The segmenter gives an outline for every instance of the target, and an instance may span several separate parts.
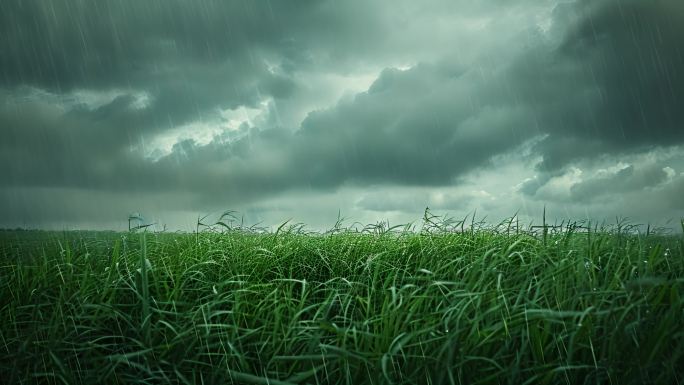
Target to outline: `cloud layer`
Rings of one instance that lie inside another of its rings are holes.
[[[545,204],[558,208],[557,215],[600,217],[623,215],[655,221],[683,215],[684,125],[684,29],[684,5],[678,0],[640,1],[484,1],[372,2],[301,1],[291,5],[277,2],[171,1],[57,1],[46,3],[11,0],[0,3],[0,162],[6,166],[0,185],[2,226],[35,225],[110,226],[131,211],[152,211],[177,227],[180,214],[235,208],[271,222],[301,213],[307,222],[322,223],[341,208],[363,221],[391,217],[397,220],[418,217],[425,206],[457,213],[479,209],[501,217],[524,209],[532,217]],[[318,212],[305,206],[315,201]],[[658,204],[644,203],[655,196]],[[97,211],[107,201],[109,209]]]

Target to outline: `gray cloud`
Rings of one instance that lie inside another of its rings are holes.
[[[657,186],[668,181],[668,175],[666,169],[652,166],[634,170],[636,169],[633,165],[629,165],[612,173],[605,173],[589,180],[576,184],[571,187],[571,194],[574,199],[581,202],[603,195],[613,195]]]
[[[407,71],[385,70],[367,92],[356,96],[353,100],[340,102],[335,108],[311,114],[304,122],[297,138],[303,151],[297,152],[301,164],[316,164],[310,170],[312,178],[330,178],[339,182],[343,181],[441,185],[451,184],[458,177],[478,166],[485,164],[490,157],[516,145],[529,136],[528,131],[532,121],[505,96],[493,98],[473,106],[470,95],[483,93],[498,86],[490,86],[475,79],[475,74],[447,66],[420,65]]]
[[[494,168],[494,159],[538,138],[527,154],[514,160],[532,166],[537,177],[519,185],[516,191],[527,199],[590,202],[608,194],[637,194],[654,188],[675,207],[679,198],[667,192],[679,182],[665,171],[666,164],[634,164],[615,172],[565,185],[563,194],[548,193],[574,166],[591,171],[610,158],[614,163],[631,154],[646,154],[683,143],[684,55],[682,51],[684,6],[677,0],[643,1],[514,2],[375,2],[205,2],[69,1],[40,2],[11,0],[0,3],[0,161],[8,167],[0,186],[8,200],[17,189],[76,191],[116,196],[168,194],[168,202],[183,210],[250,204],[278,196],[311,191],[325,194],[372,185],[406,191],[406,195],[385,201],[369,195],[353,200],[358,208],[371,211],[405,211],[429,203],[460,211],[465,204],[495,206],[485,195],[460,191],[453,202],[415,190],[463,185],[475,173]],[[250,118],[234,118],[242,108],[256,111]],[[14,210],[11,215],[39,217]]]
[[[27,86],[41,87],[57,95],[84,88],[89,89],[134,88],[96,109],[85,105],[73,106],[66,112],[52,110],[49,102],[33,99],[8,107],[2,119],[13,135],[6,156],[21,164],[5,184],[114,188],[112,184],[162,189],[201,184],[211,192],[230,186],[265,186],[269,191],[305,184],[334,187],[349,180],[444,184],[497,151],[496,146],[489,147],[476,127],[464,127],[463,144],[479,146],[484,156],[474,158],[456,143],[453,117],[477,125],[464,109],[469,95],[456,87],[473,88],[468,79],[454,83],[465,72],[455,64],[420,65],[404,73],[391,69],[383,72],[369,91],[323,112],[311,114],[297,134],[291,138],[278,135],[276,144],[267,126],[252,137],[227,145],[198,146],[187,142],[174,148],[180,152],[152,165],[128,149],[157,134],[198,119],[215,119],[217,107],[255,106],[263,98],[285,98],[297,88],[291,73],[319,67],[333,72],[390,55],[403,40],[390,33],[399,30],[399,22],[412,15],[406,10],[390,13],[357,4],[301,3],[299,8],[273,9],[266,4],[207,2],[202,6],[189,8],[185,2],[145,5],[129,2],[106,3],[104,7],[88,2],[57,2],[48,7],[28,2],[7,2],[4,14],[15,16],[4,23],[2,67],[6,85],[23,87],[4,96],[11,100]],[[289,173],[280,178],[258,168],[267,164],[265,152],[288,142],[278,160]],[[135,89],[149,94],[149,105],[140,109],[131,108]],[[207,166],[223,164],[224,172],[205,170]],[[423,41],[413,41],[408,47],[414,52]],[[230,164],[238,155],[245,168]],[[434,3],[431,11],[441,11],[442,4]],[[394,113],[400,110],[405,112],[398,121]],[[431,13],[419,15],[423,24]],[[46,169],[42,167],[46,159],[52,160]],[[93,167],[97,163],[107,163],[108,167]],[[450,111],[457,102],[461,111]],[[271,59],[277,69],[267,68]],[[365,119],[352,119],[358,113]],[[431,131],[421,134],[422,127]]]
[[[684,135],[681,125],[684,120],[684,111],[679,107],[684,100],[684,53],[680,46],[684,36],[684,27],[680,21],[684,15],[684,3],[672,0],[649,2],[632,0],[628,1],[608,1],[601,2],[580,2],[571,7],[566,7],[566,12],[584,15],[579,21],[570,25],[560,45],[549,55],[521,63],[521,78],[535,82],[526,94],[538,102],[548,98],[539,114],[541,123],[550,134],[538,147],[545,156],[540,170],[555,170],[574,160],[594,157],[606,153],[617,154],[682,143]]]

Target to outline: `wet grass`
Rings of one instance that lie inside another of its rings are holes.
[[[376,227],[368,231],[336,230],[326,234],[307,234],[298,226],[281,227],[275,234],[233,229],[192,234],[0,231],[0,376],[5,383],[106,384],[112,383],[245,384],[550,384],[643,383],[674,384],[684,382],[684,258],[682,237],[632,233],[619,229],[548,231],[512,231],[510,226],[459,231],[435,227],[419,233]]]

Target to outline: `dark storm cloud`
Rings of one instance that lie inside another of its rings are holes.
[[[132,0],[94,2],[58,0],[49,2],[9,0],[1,4],[0,45],[3,54],[1,63],[4,84],[28,84],[63,90],[82,86],[103,87],[137,82],[153,83],[157,80],[176,75],[179,68],[214,69],[213,65],[231,63],[237,73],[221,73],[232,77],[223,79],[228,83],[246,75],[257,75],[264,68],[259,55],[272,52],[277,60],[285,60],[295,69],[309,61],[329,59],[316,57],[316,42],[340,36],[338,49],[349,47],[351,41],[343,41],[364,34],[367,38],[359,43],[368,42],[377,23],[368,23],[371,12],[354,12],[355,7],[331,2],[303,1],[291,2],[224,1],[212,0],[193,2],[178,0],[141,2]],[[309,32],[316,30],[315,39]],[[184,71],[189,76],[195,71]]]
[[[356,14],[354,7],[319,2],[273,3],[264,2],[184,1],[143,2],[133,1],[60,1],[48,2],[11,0],[0,3],[0,84],[6,88],[0,91],[0,123],[5,139],[0,143],[2,162],[11,166],[1,184],[10,185],[135,189],[195,188],[200,184],[186,185],[187,180],[211,186],[215,180],[230,177],[230,173],[218,175],[203,168],[223,158],[207,160],[210,152],[200,160],[171,166],[165,162],[154,164],[131,149],[154,135],[197,120],[215,118],[216,109],[258,105],[263,98],[286,98],[297,86],[283,69],[291,72],[346,56],[338,51],[353,48],[355,42],[372,44],[373,30],[380,23],[367,21],[374,12]],[[61,99],[80,89],[99,91],[124,90],[123,94],[97,108],[84,104],[64,107]],[[145,92],[150,102],[143,108],[132,108],[134,92]],[[325,39],[333,39],[337,44],[321,54],[320,46],[330,46]],[[282,68],[277,73],[268,68],[267,59]],[[49,100],[31,90],[48,90]],[[364,40],[354,39],[355,34],[367,36]],[[369,45],[358,44],[360,51]]]
[[[479,81],[455,64],[420,65],[409,71],[385,70],[369,91],[309,117],[294,137],[269,132],[268,127],[237,143],[198,146],[190,142],[179,143],[168,157],[153,164],[131,148],[165,130],[216,115],[216,107],[254,106],[263,98],[286,98],[297,86],[289,76],[293,72],[320,67],[330,71],[377,60],[403,41],[386,32],[398,28],[391,22],[411,15],[388,17],[378,6],[328,2],[298,2],[295,7],[251,2],[150,2],[54,2],[50,3],[3,1],[1,74],[7,90],[1,119],[7,135],[3,157],[14,166],[4,184],[71,187],[160,189],[201,187],[207,191],[236,188],[270,191],[296,186],[335,187],[346,181],[444,184],[506,146],[504,134],[498,144],[487,140],[509,117],[505,112],[484,110],[489,104],[512,110],[499,100],[473,106],[470,97]],[[87,104],[56,109],[53,102],[30,96],[16,103],[29,87],[46,90],[57,97],[82,89],[106,90],[124,89],[123,94],[95,109]],[[149,94],[149,104],[143,108],[133,108],[136,90]],[[268,68],[268,59],[277,63],[277,71]]]
[[[128,104],[124,97],[116,100],[99,110],[90,111],[91,118],[85,119],[76,112],[66,113],[53,105],[36,100],[0,106],[0,124],[3,128],[3,139],[0,143],[0,160],[4,164],[11,165],[4,172],[2,183],[11,186],[42,186],[105,188],[123,187],[136,179],[130,174],[137,169],[136,160],[125,150],[131,140],[136,141],[135,133],[124,126],[118,127],[110,120],[97,118],[100,113],[110,117],[119,108],[118,104]]]
[[[468,171],[485,165],[492,156],[513,148],[536,135],[546,135],[534,149],[544,160],[537,166],[542,175],[533,185],[542,185],[573,162],[586,161],[610,154],[615,156],[683,143],[684,136],[684,51],[681,47],[684,35],[684,3],[673,0],[650,2],[610,0],[598,3],[586,1],[559,6],[554,12],[553,29],[545,36],[532,36],[532,43],[508,64],[497,66],[481,61],[478,68],[461,68],[451,60],[441,61],[439,65],[420,65],[408,71],[385,70],[367,92],[328,110],[312,114],[304,121],[298,140],[309,151],[299,151],[302,164],[298,170],[311,172],[310,179],[328,183],[350,181],[445,185]]]
[[[385,70],[368,91],[325,111],[313,113],[304,121],[294,146],[298,172],[309,173],[309,180],[325,185],[350,181],[445,185],[469,170],[486,165],[491,156],[513,148],[534,135],[546,135],[535,150],[544,157],[538,168],[542,173],[538,185],[561,173],[563,168],[572,162],[593,159],[609,154],[617,156],[635,151],[647,151],[659,146],[675,145],[684,141],[684,108],[684,58],[681,43],[684,39],[684,3],[673,0],[653,2],[608,0],[600,3],[586,1],[558,7],[554,14],[554,30],[521,52],[510,64],[496,67],[480,62],[480,68],[462,68],[447,59],[438,65],[420,65],[408,71]],[[492,72],[486,77],[478,76],[483,67]]]
[[[651,1],[620,1],[608,0],[603,2],[581,2],[558,9],[556,19],[580,20],[568,26],[561,44],[549,54],[522,59],[514,73],[532,85],[522,89],[530,101],[540,103],[541,108],[537,112],[541,125],[549,135],[538,147],[545,158],[538,168],[543,171],[557,170],[573,161],[595,157],[606,153],[621,154],[677,144],[684,142],[684,108],[684,52],[681,43],[684,39],[684,3],[675,0]]]
[[[664,168],[653,165],[649,167],[636,168],[632,164],[612,173],[608,173],[594,177],[572,186],[570,190],[572,198],[578,201],[585,201],[605,195],[616,195],[658,186],[668,181],[668,174]]]
[[[280,130],[253,130],[241,139],[230,144],[220,144],[217,140],[205,146],[198,146],[192,142],[179,143],[171,154],[157,162],[159,168],[167,167],[181,173],[185,170],[206,189],[221,189],[225,194],[235,190],[261,193],[299,187],[321,189],[335,188],[343,184],[390,183],[405,185],[448,185],[468,171],[486,164],[492,156],[518,145],[530,136],[534,122],[524,110],[515,107],[503,84],[483,82],[476,74],[448,65],[440,66],[422,64],[408,70],[385,69],[368,91],[340,101],[335,107],[310,113],[295,134]],[[476,104],[470,99],[473,93],[490,96]],[[203,172],[213,170],[213,178]]]
[[[297,161],[309,171],[311,180],[349,181],[360,182],[441,185],[451,184],[455,178],[472,169],[484,165],[491,156],[517,145],[528,136],[527,129],[534,122],[525,113],[515,107],[501,84],[487,84],[478,79],[475,73],[465,71],[452,65],[419,65],[407,71],[385,70],[366,93],[359,94],[353,99],[340,102],[337,106],[329,110],[313,113],[304,121],[296,139],[299,150],[296,154]],[[489,92],[493,97],[475,104],[471,98],[475,94],[482,95]]]
[[[385,36],[375,31],[382,25],[369,5],[362,8],[369,12],[356,12],[359,4],[301,1],[296,2],[208,1],[192,2],[176,0],[168,1],[76,1],[58,0],[49,2],[8,0],[0,3],[0,84],[8,88],[30,86],[61,94],[76,89],[135,89],[149,92],[152,102],[147,109],[132,116],[118,114],[118,125],[155,132],[211,114],[216,107],[225,108],[257,105],[263,97],[286,98],[298,87],[290,77],[291,72],[322,65],[342,66],[345,58],[355,58]],[[269,69],[268,60],[282,70],[278,73]]]
[[[291,190],[331,191],[348,186],[448,186],[460,183],[463,176],[491,165],[492,157],[513,151],[524,143],[541,138],[524,160],[540,157],[538,176],[517,190],[529,196],[577,163],[591,167],[602,156],[616,160],[625,155],[684,143],[684,48],[684,3],[677,0],[644,1],[630,0],[582,1],[557,5],[549,20],[540,20],[528,15],[539,1],[425,2],[299,1],[295,2],[217,1],[7,1],[0,1],[0,161],[7,166],[0,188],[53,188],[126,194],[133,192],[184,196],[172,203],[187,207],[208,207],[217,202],[249,202]],[[572,186],[569,200],[582,201],[600,195],[660,186],[670,178],[662,163],[647,169],[637,165]],[[157,149],[153,160],[144,147],[184,126],[225,124],[221,112],[244,107],[259,109],[263,115],[256,124],[246,124],[203,144],[178,134],[169,152]],[[320,85],[315,76],[343,76],[371,71],[377,77],[366,91],[344,96],[332,105],[311,107],[297,98]],[[286,105],[309,112],[296,128],[280,122],[278,107]],[[359,206],[390,207],[370,204],[370,197]]]

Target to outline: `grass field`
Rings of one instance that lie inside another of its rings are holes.
[[[684,384],[684,257],[682,235],[638,234],[628,228],[587,228],[565,227],[563,231],[530,233],[508,223],[496,227],[472,229],[447,228],[431,222],[417,233],[378,226],[361,231],[340,229],[322,234],[305,233],[299,226],[285,226],[271,233],[232,228],[224,231],[206,229],[195,234],[147,233],[0,231],[0,376],[6,384],[38,383],[93,384],[127,383],[230,384],[577,384]]]

